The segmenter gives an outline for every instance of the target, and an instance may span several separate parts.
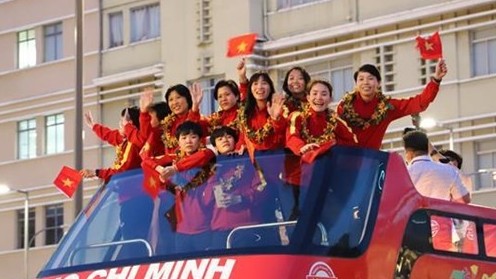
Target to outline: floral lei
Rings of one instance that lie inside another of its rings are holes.
[[[182,187],[171,182],[170,189],[179,189],[182,191],[186,192],[199,186],[205,183],[209,178],[215,174],[215,165],[213,160],[206,164],[188,181]],[[178,150],[176,152],[177,156],[174,160],[174,163],[187,156],[186,154]]]
[[[354,91],[347,93],[343,98],[343,113],[341,116],[349,125],[353,127],[357,127],[362,129],[366,129],[372,125],[377,125],[386,118],[388,111],[394,109],[394,106],[389,102],[390,98],[389,96],[385,96],[382,92],[377,92],[378,102],[373,113],[370,118],[366,120],[359,115],[354,109],[353,102],[358,92],[354,90]]]
[[[330,141],[335,138],[334,131],[337,124],[337,120],[336,119],[337,115],[333,110],[329,109],[326,110],[326,116],[327,124],[323,134],[317,137],[310,134],[307,125],[307,121],[310,114],[310,106],[311,105],[307,104],[303,106],[301,114],[302,122],[302,128],[300,132],[302,137],[306,143],[313,143],[322,144]]]
[[[176,137],[175,136],[171,134],[171,128],[172,122],[173,124],[176,119],[176,115],[175,114],[171,114],[167,116],[161,121],[161,122],[163,130],[162,141],[163,141],[166,148],[172,149],[178,146],[178,142]]]
[[[249,127],[248,122],[246,118],[245,111],[245,106],[241,106],[239,110],[237,115],[237,119],[236,121],[240,131],[241,130],[244,129],[248,138],[252,141],[259,144],[263,143],[267,137],[273,133],[273,126],[269,118],[261,129],[253,130]]]
[[[217,128],[219,128],[221,125],[222,127],[221,122],[223,111],[220,111],[212,113],[208,120],[209,125],[209,129],[210,133]],[[236,119],[235,120],[228,124],[227,127],[234,128],[236,128],[237,124]]]
[[[286,106],[294,108],[297,110],[299,110],[303,109],[303,108],[306,103],[303,101],[297,98],[296,98],[290,94],[289,93],[286,97],[286,101],[285,102]]]

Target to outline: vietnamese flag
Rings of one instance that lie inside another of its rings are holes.
[[[64,193],[67,197],[71,198],[76,191],[82,179],[82,175],[78,171],[67,166],[63,166],[61,170],[58,175],[53,182],[58,189]]]
[[[416,36],[416,43],[417,43],[416,47],[419,49],[422,59],[439,59],[443,57],[442,52],[442,44],[440,36],[438,32],[435,32],[434,34],[428,37],[424,38],[420,36]]]
[[[231,38],[228,41],[228,47],[226,56],[229,57],[233,57],[241,55],[245,55],[252,54],[256,42],[257,34],[255,33],[251,33],[247,34]]]
[[[160,181],[160,174],[154,169],[153,169],[147,165],[143,164],[142,166],[144,179],[143,177],[143,190],[153,198],[151,199],[155,199],[158,195],[161,190],[164,186],[164,185],[165,184]]]

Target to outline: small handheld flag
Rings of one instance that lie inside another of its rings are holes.
[[[428,37],[424,38],[420,36],[416,36],[416,43],[417,43],[416,47],[419,49],[422,59],[439,59],[443,57],[442,50],[442,44],[440,36],[438,32],[435,32],[434,34]]]
[[[63,166],[61,170],[58,175],[53,182],[58,189],[68,197],[71,198],[76,191],[82,179],[82,177],[78,171],[67,166]]]
[[[228,47],[226,56],[229,57],[233,57],[241,55],[245,55],[252,54],[253,52],[256,41],[257,35],[256,33],[250,33],[248,34],[247,34],[231,38],[228,41]]]

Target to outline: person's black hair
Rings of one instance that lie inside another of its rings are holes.
[[[153,103],[148,109],[149,112],[155,112],[158,119],[160,121],[162,120],[171,113],[170,109],[166,102],[160,101],[162,102]]]
[[[418,130],[414,127],[405,127],[403,131],[402,135],[404,135],[408,133],[413,131],[417,131]]]
[[[361,72],[366,72],[376,77],[376,78],[380,83],[381,79],[381,76],[379,71],[376,66],[369,64],[363,64],[354,74],[354,79],[356,83],[358,75]]]
[[[186,135],[191,134],[198,135],[200,139],[203,135],[201,126],[199,124],[192,121],[185,121],[177,127],[175,135],[178,140],[181,135]]]
[[[217,82],[214,89],[214,97],[216,101],[218,98],[218,91],[223,87],[227,87],[231,90],[234,95],[238,97],[238,99],[239,101],[240,93],[238,86],[235,81],[231,80],[221,80]]]
[[[325,86],[329,91],[329,93],[332,100],[333,89],[332,85],[327,81],[322,79],[313,79],[315,80],[311,80],[310,83],[308,83],[306,91],[307,96],[309,94],[312,87],[317,84],[321,84]]]
[[[169,106],[168,101],[168,99],[171,93],[174,91],[181,96],[187,99],[188,109],[191,109],[192,107],[192,98],[189,88],[182,84],[177,84],[168,88],[165,94],[165,100]],[[170,105],[169,108],[170,110]]]
[[[257,72],[252,75],[248,83],[247,93],[247,97],[245,105],[245,110],[244,112],[247,119],[252,115],[255,110],[256,104],[256,100],[254,96],[251,88],[253,83],[255,83],[260,78],[261,78],[266,82],[269,84],[269,93],[267,98],[267,102],[271,102],[273,94],[275,93],[275,88],[273,82],[268,73],[264,72]]]
[[[124,117],[126,114],[126,110],[128,114],[129,115],[129,119],[135,127],[139,130],[140,126],[139,119],[140,112],[139,108],[135,106],[131,106],[131,107],[124,108],[121,112],[121,117]]]
[[[217,128],[213,131],[212,132],[210,136],[210,143],[215,147],[216,147],[215,140],[226,135],[228,135],[233,136],[235,144],[238,140],[238,137],[237,132],[233,129],[229,127],[225,126],[220,126],[222,127]]]
[[[429,141],[426,134],[420,131],[410,131],[403,136],[403,141],[404,147],[406,150],[410,150],[416,152],[414,153],[418,153],[427,154],[428,152]]]
[[[289,87],[288,82],[290,73],[294,70],[300,71],[300,72],[302,75],[303,76],[305,89],[309,82],[310,82],[311,78],[307,71],[301,67],[297,66],[292,68],[287,71],[283,82],[282,88],[285,93],[289,95],[292,95],[292,93],[289,89]]]
[[[463,158],[457,153],[451,150],[448,150],[442,149],[438,151],[440,154],[447,158],[451,161],[453,161],[453,160],[457,162],[457,166],[459,170],[460,169],[462,168]]]

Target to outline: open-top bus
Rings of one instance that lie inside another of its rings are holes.
[[[165,190],[160,196],[160,202],[152,200],[142,189],[143,175],[140,170],[130,171],[116,176],[98,191],[64,237],[45,267],[40,272],[37,278],[54,279],[138,278],[259,278],[304,278],[308,279],[327,278],[423,278],[496,278],[496,210],[423,197],[415,190],[402,159],[398,154],[356,148],[334,147],[331,151],[318,158],[303,171],[308,177],[300,188],[300,213],[297,220],[287,220],[293,190],[281,181],[279,173],[283,172],[285,163],[291,155],[280,152],[256,155],[258,175],[263,172],[266,185],[259,191],[267,193],[251,204],[250,212],[258,212],[257,222],[236,224],[236,219],[219,221],[233,225],[221,244],[197,250],[180,251],[175,235],[174,227],[167,218],[175,199],[173,195]],[[454,220],[471,228],[460,236],[453,230],[453,249],[437,249],[432,237],[438,232],[432,217]],[[222,167],[234,168],[251,164],[249,157],[237,157],[218,162]],[[196,216],[182,216],[180,222]],[[470,249],[463,248],[467,243],[472,245]]]

